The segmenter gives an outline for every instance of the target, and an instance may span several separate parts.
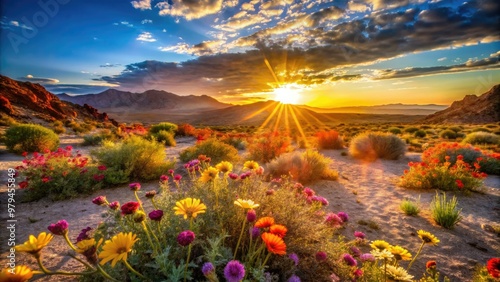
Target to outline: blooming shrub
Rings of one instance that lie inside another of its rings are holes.
[[[166,153],[163,144],[154,140],[150,141],[137,136],[132,136],[119,143],[105,142],[102,147],[92,151],[91,153],[97,160],[100,164],[104,165],[108,168],[107,181],[112,184],[125,183],[134,180],[150,180],[159,178],[165,172],[169,169],[173,168],[175,161],[166,160]]]
[[[22,165],[18,167],[22,181],[18,183],[20,188],[25,190],[24,201],[33,201],[45,197],[49,197],[54,200],[60,200],[70,198],[84,193],[89,194],[103,187],[107,168],[104,166],[99,166],[91,162],[89,158],[82,155],[78,152],[74,152],[70,146],[65,149],[59,149],[53,152],[49,152],[42,154],[34,152],[32,156],[26,155]]]
[[[321,131],[316,133],[317,143],[319,149],[343,149],[344,147],[343,141],[342,138],[337,131],[333,130],[329,130],[331,131]]]
[[[323,179],[335,180],[339,177],[337,172],[329,168],[330,160],[316,151],[309,150],[304,152],[298,152],[296,151],[282,155],[269,163],[267,167],[268,175],[274,178],[278,178],[284,175],[289,176],[294,180],[305,184],[310,183],[316,180]]]
[[[379,158],[393,160],[397,159],[406,152],[406,145],[404,141],[398,137],[389,133],[369,132],[358,135],[351,140],[349,148],[349,153],[355,158],[369,161],[373,161]]]
[[[177,129],[175,133],[176,136],[195,136],[195,127],[189,124],[180,124]]]
[[[212,163],[218,163],[222,161],[226,161],[233,162],[239,160],[238,151],[232,146],[224,143],[216,139],[212,138],[202,142],[200,142],[194,146],[188,148],[184,150],[180,153],[180,160],[184,162],[188,162],[190,160],[195,159],[200,155],[204,155],[211,158]]]
[[[18,154],[25,152],[42,152],[47,150],[52,151],[56,149],[59,145],[59,137],[51,130],[40,125],[30,124],[21,124],[19,125],[14,125],[8,128],[5,133],[4,138],[5,146],[6,144],[8,150]]]
[[[249,158],[263,163],[266,163],[270,161],[284,153],[289,151],[290,142],[290,138],[286,133],[282,132],[275,131],[273,132],[269,132],[258,134],[256,134],[251,138],[248,141],[249,144],[247,149],[249,153]]]
[[[461,155],[464,162],[471,166],[476,166],[479,171],[490,174],[500,175],[500,153],[491,153],[482,150],[471,145],[466,145],[455,143],[443,142],[425,150],[422,155],[422,160],[428,163],[437,160],[441,163],[446,162],[446,157],[448,155],[450,164],[454,165],[459,155]]]

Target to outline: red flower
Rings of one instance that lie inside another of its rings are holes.
[[[133,214],[138,210],[139,206],[140,206],[138,202],[129,202],[122,205],[121,210],[122,215],[128,215]]]
[[[107,167],[104,165],[100,165],[99,167],[98,165],[98,170],[103,171],[107,170]]]
[[[23,152],[22,155],[24,157],[26,157],[28,154],[28,152]]]
[[[492,277],[496,278],[500,278],[500,258],[490,258],[492,259],[488,260],[486,268],[487,268],[488,272]]]
[[[431,260],[427,262],[426,265],[426,269],[432,268],[436,268],[437,265],[436,262],[437,261]]]
[[[454,182],[456,182],[458,188],[461,189],[465,186],[464,185],[463,182],[459,179],[458,179]]]
[[[42,177],[42,182],[46,183],[50,181],[51,180],[50,177],[44,176],[46,177]]]
[[[463,155],[458,155],[457,158],[457,160],[463,160],[464,156],[463,158]]]
[[[26,188],[28,186],[28,182],[27,181],[23,181],[19,183],[19,188],[22,189]]]

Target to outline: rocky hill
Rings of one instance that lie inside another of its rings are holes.
[[[76,105],[70,102],[62,101],[55,95],[49,92],[41,85],[28,82],[22,82],[11,79],[5,76],[0,75],[0,113],[3,113],[17,120],[28,122],[30,121],[35,122],[38,120],[48,121],[72,119],[81,120],[88,119],[103,122],[111,122],[117,126],[117,122],[109,118],[106,113],[99,113],[97,109],[89,105]]]
[[[479,96],[473,95],[467,95],[462,100],[453,102],[451,106],[444,110],[435,113],[426,117],[422,122],[427,123],[483,123],[500,122],[500,84],[494,86],[488,91]]]

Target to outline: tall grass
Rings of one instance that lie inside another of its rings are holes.
[[[397,159],[406,152],[406,145],[404,141],[398,137],[390,133],[372,132],[363,133],[354,137],[350,144],[349,149],[350,154],[355,158],[369,161],[373,161],[379,158],[393,160]]]
[[[400,207],[400,208],[406,215],[411,216],[416,216],[419,214],[420,210],[420,197],[419,199],[415,201],[411,199],[406,198],[401,202]]]
[[[319,149],[343,149],[344,147],[344,143],[341,136],[340,136],[338,132],[334,130],[329,130],[331,131],[321,131],[316,133],[317,143]]]
[[[441,197],[437,192],[436,195],[431,203],[431,210],[433,218],[437,224],[445,228],[450,229],[454,227],[462,218],[460,214],[461,214],[461,209],[457,209],[458,201],[455,196],[450,200],[448,201],[444,192]]]

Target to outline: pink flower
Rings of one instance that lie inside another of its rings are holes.
[[[168,172],[169,174],[173,176],[174,172],[174,170],[173,169],[169,169]]]
[[[239,178],[238,174],[234,173],[230,173],[228,174],[229,178],[231,178],[233,180],[237,180]]]
[[[179,174],[176,174],[174,177],[174,181],[178,181],[177,182],[181,180],[182,178],[183,177]]]
[[[130,190],[135,191],[137,191],[141,189],[141,187],[140,183],[130,183],[129,186]]]
[[[255,221],[256,217],[256,213],[255,210],[251,209],[249,211],[248,209],[247,216],[247,220],[248,222],[252,222]]]
[[[119,209],[120,207],[120,205],[118,201],[113,201],[115,202],[112,202],[108,205],[110,209],[115,210]]]
[[[319,262],[325,261],[327,259],[327,255],[326,253],[322,251],[318,251],[315,256],[316,260]]]
[[[187,230],[180,233],[177,238],[178,243],[182,246],[187,246],[193,242],[195,238],[195,233],[189,230]]]
[[[108,204],[107,200],[105,196],[99,196],[95,198],[92,200],[92,204],[93,203],[97,205],[101,205]]]
[[[334,227],[339,227],[343,222],[343,221],[337,214],[333,213],[328,213],[325,219],[325,221],[326,223]]]
[[[107,170],[107,167],[104,165],[100,165],[99,167],[98,165],[98,170],[103,171]]]
[[[160,180],[163,184],[164,183],[168,182],[169,178],[167,175],[162,175],[160,176]]]
[[[307,197],[311,197],[315,195],[315,192],[311,189],[307,187],[305,188],[304,188],[303,192],[306,196]]]
[[[68,230],[68,225],[67,221],[63,220],[59,220],[56,224],[51,224],[48,226],[48,230],[55,235],[62,235],[67,234]]]
[[[359,231],[355,231],[354,234],[355,237],[360,239],[364,239],[366,236],[364,233]]]

